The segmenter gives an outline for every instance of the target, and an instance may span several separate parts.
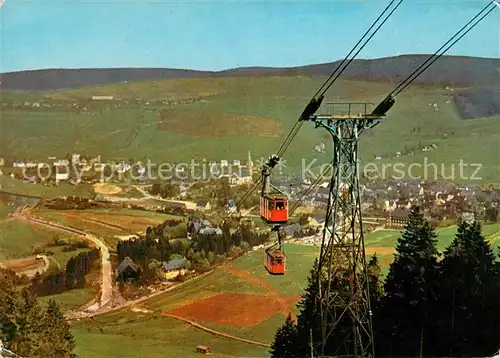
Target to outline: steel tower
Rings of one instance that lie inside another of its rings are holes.
[[[337,355],[360,357],[374,357],[374,348],[369,288],[361,212],[361,197],[359,181],[359,168],[358,147],[360,134],[378,124],[383,117],[370,114],[369,103],[328,103],[326,114],[313,115],[309,118],[318,127],[324,128],[332,135],[333,144],[332,174],[329,187],[330,191],[323,233],[321,249],[316,276],[318,286],[317,305],[321,318],[321,342],[314,342],[316,346],[320,344],[316,352],[324,357],[327,352]]]

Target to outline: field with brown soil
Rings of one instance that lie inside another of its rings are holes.
[[[232,276],[243,279],[252,285],[259,286],[268,292],[265,294],[256,294],[234,293],[225,292],[219,293],[193,301],[185,301],[183,305],[174,308],[164,313],[201,323],[210,323],[231,325],[237,327],[253,327],[258,325],[269,319],[277,314],[281,314],[285,317],[289,314],[293,314],[293,307],[301,297],[295,296],[283,296],[266,280],[252,275],[246,270],[239,269],[232,266],[226,266],[221,269],[230,273]]]
[[[56,215],[62,219],[70,226],[75,228],[89,231],[98,235],[111,236],[119,236],[131,234],[143,233],[149,225],[154,226],[162,223],[166,218],[165,216],[147,215],[143,216],[127,214],[116,212],[99,212],[70,210],[62,211],[49,211],[50,216]]]
[[[167,313],[199,322],[209,322],[221,324],[227,324],[239,327],[252,327],[262,323],[276,314],[281,312],[285,317],[292,311],[291,307],[297,302],[298,297],[291,297],[271,296],[240,294],[222,293],[173,310]]]
[[[202,138],[219,138],[240,136],[244,136],[272,138],[279,138],[282,134],[282,126],[280,121],[274,119],[262,117],[238,114],[220,113],[213,113],[207,112],[203,113],[186,110],[171,109],[162,111],[160,120],[157,126],[157,130],[189,135]]]
[[[22,258],[24,259],[19,259],[6,262],[3,266],[14,271],[18,273],[26,272],[27,271],[36,270],[42,268],[45,264],[43,260],[38,260],[34,258]]]

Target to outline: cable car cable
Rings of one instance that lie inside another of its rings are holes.
[[[376,24],[382,17],[384,14],[391,6],[396,0],[392,0],[378,17],[360,39],[354,46],[342,61],[339,65],[320,88],[318,90],[314,95],[313,98],[318,97],[320,93],[327,84],[335,75],[337,71],[348,59],[351,54],[353,53],[363,40],[373,28]],[[399,2],[401,3],[402,0]],[[356,55],[355,53],[354,58]]]
[[[351,59],[348,60],[349,56],[354,52],[380,20],[387,12],[396,1],[397,0],[392,0],[386,7],[360,39],[355,45],[344,59],[319,89],[308,104],[277,151],[277,155],[280,159],[286,151],[293,140],[296,136],[302,125],[304,120],[309,119],[310,115],[314,114],[321,104],[325,93],[346,69],[349,65],[359,53],[368,43],[401,4],[404,0],[400,0],[397,4],[377,27],[373,33],[367,38]],[[238,208],[262,182],[262,178],[256,182],[240,200],[236,206]],[[227,218],[223,220],[223,224],[231,215],[230,213]]]
[[[403,83],[398,86],[391,95],[396,96],[406,88],[419,76],[435,62],[441,57],[452,47],[477,25],[496,8],[494,4],[489,4],[482,10],[450,39],[433,55],[416,70],[407,78],[413,77],[411,81],[403,85]],[[457,36],[489,7],[489,5],[493,7],[487,12],[468,29],[456,39],[454,38]],[[441,54],[435,55],[440,51],[444,49]],[[431,63],[426,64],[429,60]],[[449,45],[445,48],[444,47],[447,45]],[[453,42],[449,44],[452,40]]]
[[[323,93],[324,94],[345,70],[355,58],[363,49],[379,30],[387,21],[390,17],[401,4],[404,0],[400,0],[399,2],[376,29],[368,38],[364,43],[347,63],[342,70],[324,90]],[[363,37],[365,37],[371,29],[376,23],[383,15],[385,12],[395,0],[393,0],[387,7],[384,11],[374,23],[371,28],[367,31]]]
[[[422,73],[436,61],[447,51],[469,32],[480,22],[495,9],[495,4],[489,3],[451,38],[439,49],[422,64],[399,85],[387,96],[395,96],[401,92],[406,88]],[[289,216],[293,214],[293,213],[301,203],[303,198],[311,193],[322,180],[327,171],[321,173],[319,177],[313,183],[301,196],[294,204],[290,210]],[[491,5],[491,9],[486,13],[461,35],[459,34],[463,31],[480,16],[483,12],[487,10]],[[444,47],[444,51],[440,54],[439,53]]]
[[[392,15],[404,0],[400,0],[392,10],[378,26],[372,34],[368,37],[357,51],[356,50],[370,32],[396,1],[397,0],[392,0],[377,18],[370,27],[342,61],[335,69],[329,77],[318,90],[310,101],[297,121],[294,125],[283,143],[278,150],[277,156],[281,158],[290,144],[297,134],[301,127],[304,120],[308,120],[310,115],[314,114],[321,103],[327,90],[331,87],[368,43]],[[356,52],[349,60],[349,57],[355,50]]]
[[[395,97],[412,83],[426,70],[441,57],[454,45],[476,26],[497,7],[493,3],[489,3],[477,14],[458,31],[442,46],[407,77],[391,92],[384,99],[372,112],[371,115],[378,116],[383,116],[391,109],[395,102]],[[465,29],[480,16],[482,17],[473,24],[473,25],[462,34],[461,33]],[[491,9],[481,16],[491,5]]]
[[[329,166],[328,169],[324,170],[315,180],[306,191],[304,191],[297,201],[294,204],[290,210],[289,215],[290,216],[292,216],[295,211],[301,204],[304,198],[313,192],[319,185],[329,170]]]

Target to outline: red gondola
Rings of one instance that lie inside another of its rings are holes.
[[[288,200],[286,196],[281,194],[263,194],[260,199],[260,214],[262,219],[268,223],[273,224],[282,224],[288,222]]]
[[[283,251],[276,249],[268,248],[265,252],[265,261],[264,263],[265,267],[270,274],[281,275],[285,273],[285,256]]]
[[[264,265],[270,274],[285,274],[285,256],[281,246],[284,238],[280,227],[288,221],[288,197],[277,188],[270,184],[270,171],[279,161],[279,157],[273,154],[264,165],[262,170],[263,184],[260,200],[260,215],[263,220],[273,226],[271,230],[277,232],[278,240],[278,248],[274,249],[276,244],[266,249]]]

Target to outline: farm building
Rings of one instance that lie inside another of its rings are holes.
[[[96,101],[103,100],[112,100],[115,98],[112,96],[92,96],[91,99],[95,101],[98,100]]]
[[[165,262],[162,263],[162,267],[164,274],[165,279],[167,279],[167,280],[176,278],[178,275],[182,274],[182,275],[186,273],[189,268],[190,264],[190,262],[185,258],[181,258],[183,259],[176,259]]]
[[[197,347],[197,353],[208,354],[212,353],[211,352],[210,348],[205,346],[200,345],[198,346]]]
[[[387,219],[386,224],[385,226],[389,228],[399,228],[405,226],[409,219],[409,211],[401,209],[395,209],[394,211],[390,212],[387,213]]]
[[[309,218],[308,226],[316,228],[323,228],[325,224],[325,217],[321,216],[314,216],[316,217]]]
[[[140,275],[140,267],[136,264],[135,264],[131,258],[127,256],[120,264],[117,268],[115,274],[116,272],[116,280],[123,282],[131,281],[137,279]]]
[[[198,201],[196,204],[196,209],[199,210],[210,210],[210,203],[205,201]]]

